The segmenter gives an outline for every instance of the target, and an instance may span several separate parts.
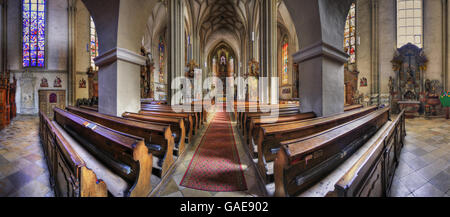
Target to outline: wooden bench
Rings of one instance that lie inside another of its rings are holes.
[[[267,118],[257,117],[252,117],[250,120],[248,129],[247,136],[244,135],[245,140],[251,151],[253,152],[253,140],[255,140],[256,141],[260,128],[261,125],[268,124],[276,124],[288,122],[299,121],[309,119],[316,118],[316,115],[312,112],[307,112],[309,113],[304,113],[289,115],[281,115],[278,117]]]
[[[62,134],[44,114],[40,111],[39,115],[40,121],[39,133],[49,171],[51,185],[54,189],[55,195],[59,197],[106,197],[108,194],[107,187],[104,181],[98,179],[95,173],[86,166],[86,164],[62,135]]]
[[[256,112],[254,113],[245,113],[244,112],[241,126],[242,124],[242,132],[245,138],[245,135],[246,137],[249,130],[249,127],[251,119],[254,118],[269,117],[267,118],[275,117],[269,112]],[[276,114],[274,115],[295,115],[300,114],[300,111],[298,107],[292,107],[288,108],[279,108]]]
[[[191,116],[190,122],[191,120],[193,124],[192,127],[193,125],[192,131],[193,129],[193,135],[197,134],[196,133],[196,130],[200,128],[200,117],[199,117],[197,112],[184,112],[178,113],[172,110],[172,108],[168,107],[161,108],[149,107],[142,107],[140,112],[138,113],[143,114],[144,114],[147,112],[151,112],[156,113],[154,112],[168,114],[168,113],[177,114],[185,114]]]
[[[190,112],[184,111],[179,113],[195,113],[196,117],[196,121],[198,121],[198,123],[195,128],[199,128],[202,125],[205,120],[206,122],[206,117],[207,115],[206,110],[203,104],[197,105],[197,109],[195,105],[200,103],[196,103],[194,104],[186,105],[182,105],[180,106],[185,106],[191,110]],[[175,112],[174,107],[175,109],[175,107],[167,105],[154,105],[145,104],[141,105],[141,110],[155,110],[167,112]],[[195,111],[200,107],[201,111]]]
[[[340,125],[336,127],[295,141],[281,142],[281,148],[277,155],[274,166],[275,180],[275,196],[292,196],[296,195],[322,178],[335,168],[346,159],[363,144],[369,140],[389,119],[389,108],[386,108],[378,110],[356,120]]]
[[[373,106],[362,109],[347,112],[337,115],[330,116],[291,122],[286,122],[282,123],[261,125],[256,141],[258,161],[258,167],[263,177],[267,182],[271,182],[273,178],[273,165],[268,163],[273,163],[277,153],[280,148],[283,141],[288,141],[303,138],[310,135],[321,132],[359,118],[376,110],[377,106]]]
[[[344,112],[345,112],[349,111],[363,108],[363,105],[359,104],[355,105],[351,105],[347,106],[344,107]]]
[[[92,106],[80,105],[79,108],[89,110],[91,111],[98,112],[98,106]]]
[[[139,113],[139,115],[147,116],[151,116],[151,117],[155,116],[160,117],[179,118],[181,118],[184,120],[186,127],[187,125],[186,129],[187,135],[188,133],[189,142],[192,141],[192,136],[195,134],[194,123],[192,115],[179,113],[170,113],[162,112],[146,111],[142,111],[142,109]]]
[[[332,195],[343,197],[385,197],[390,195],[390,189],[393,179],[395,170],[399,162],[399,155],[404,144],[405,130],[405,114],[403,110],[382,134],[358,160],[342,177],[335,185],[335,189]]]
[[[182,154],[184,152],[186,139],[189,138],[188,141],[191,141],[191,134],[187,137],[186,136],[186,126],[183,119],[184,118],[170,117],[150,116],[142,115],[135,113],[126,112],[122,114],[122,118],[123,117],[130,120],[144,121],[148,123],[158,123],[169,124],[173,133],[174,133],[175,144],[175,148],[177,148],[177,152],[176,155],[178,156]]]
[[[271,109],[277,109],[281,110],[286,109],[295,109],[299,110],[299,106],[295,104],[278,104],[274,105],[255,105],[242,108],[246,111],[237,111],[237,125],[241,130],[244,126],[244,123],[248,114],[261,113],[270,113],[270,108]],[[239,108],[235,108],[235,110],[237,109]],[[265,112],[265,111],[269,111],[269,112]]]
[[[62,135],[86,163],[86,166],[94,171],[97,176],[105,182],[109,193],[114,196],[119,197],[143,197],[148,196],[152,188],[151,183],[152,166],[153,162],[152,157],[145,144],[144,139],[111,129],[105,127],[94,122],[58,108],[54,108],[54,121],[52,122]]]
[[[156,175],[163,177],[172,165],[174,161],[173,157],[174,143],[174,138],[169,124],[153,123],[145,123],[147,122],[129,120],[124,118],[106,115],[100,113],[69,106],[67,110],[77,115],[96,123],[112,129],[121,132],[143,138],[148,149],[153,155],[159,158],[158,165],[152,165],[157,169],[153,172],[161,171]]]

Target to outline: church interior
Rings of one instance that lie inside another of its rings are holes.
[[[450,197],[450,123],[449,118],[450,4],[447,0],[65,0],[0,0],[0,197]]]

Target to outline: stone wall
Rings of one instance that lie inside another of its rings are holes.
[[[372,11],[373,13],[372,4],[373,0],[357,0],[357,33],[359,38],[357,48],[357,68],[360,72],[359,79],[363,77],[368,78],[368,87],[360,87],[358,83],[358,90],[366,96],[371,94],[372,85],[378,82],[371,76],[373,72],[376,77],[379,72],[380,95],[385,96],[389,92],[388,88],[389,76],[394,76],[391,61],[397,47],[396,34],[396,0],[377,0],[378,5],[376,18],[378,23],[378,32],[372,32]],[[427,0],[423,0],[423,17],[424,23],[423,36],[423,45],[424,51],[429,60],[428,67],[425,75],[425,79],[436,80],[443,82],[442,76],[443,66],[443,55],[444,51],[442,45],[442,5],[441,1]],[[375,55],[379,56],[378,62],[374,63],[379,71],[372,71],[372,59],[376,59]],[[373,47],[371,43],[377,43],[373,38],[378,38],[378,46]],[[449,83],[447,78],[447,84]]]
[[[89,12],[85,6],[81,1],[77,1],[76,28],[76,73],[77,71],[76,80],[76,99],[89,98],[89,88],[87,72],[90,65],[90,50],[89,52],[90,44],[90,16]],[[80,88],[79,84],[82,79],[86,80],[86,88]]]
[[[68,4],[66,0],[50,0],[47,4],[46,47],[46,68],[32,68],[24,69],[22,66],[22,20],[21,1],[8,1],[7,28],[7,50],[8,58],[7,69],[10,70],[11,74],[16,76],[17,80],[16,104],[18,113],[27,114],[37,114],[39,110],[38,99],[38,89],[67,89],[68,35]],[[61,87],[53,87],[54,81],[57,76],[61,79]],[[48,87],[40,87],[41,79],[46,78],[48,82]]]

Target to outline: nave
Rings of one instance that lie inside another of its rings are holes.
[[[420,119],[406,119],[407,136],[405,138],[405,145],[400,156],[400,162],[394,178],[390,197],[433,197],[450,196],[450,154],[449,150],[450,136],[442,133],[450,131],[450,123],[444,119],[432,120]],[[52,197],[56,195],[50,185],[48,171],[42,146],[39,141],[38,130],[39,118],[34,116],[19,115],[10,126],[0,132],[0,197]],[[241,164],[244,174],[247,190],[238,192],[215,192],[192,189],[181,186],[181,181],[203,136],[207,130],[207,126],[201,129],[200,135],[194,139],[193,145],[188,147],[184,156],[177,161],[173,170],[165,181],[152,192],[151,196],[186,197],[235,196],[264,196],[264,186],[261,179],[258,175],[255,166],[245,152],[241,137],[236,128],[236,121],[231,121]],[[302,196],[324,196],[324,192],[319,190],[314,192],[305,192]],[[208,117],[208,125],[210,125],[214,115]],[[322,183],[317,183],[317,189],[323,188]]]

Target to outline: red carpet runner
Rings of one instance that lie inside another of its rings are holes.
[[[228,113],[224,112],[217,112],[212,122],[209,126],[198,147],[180,184],[182,186],[194,189],[217,192],[246,191],[247,187],[242,169],[240,165],[240,161],[234,138],[230,119]]]

